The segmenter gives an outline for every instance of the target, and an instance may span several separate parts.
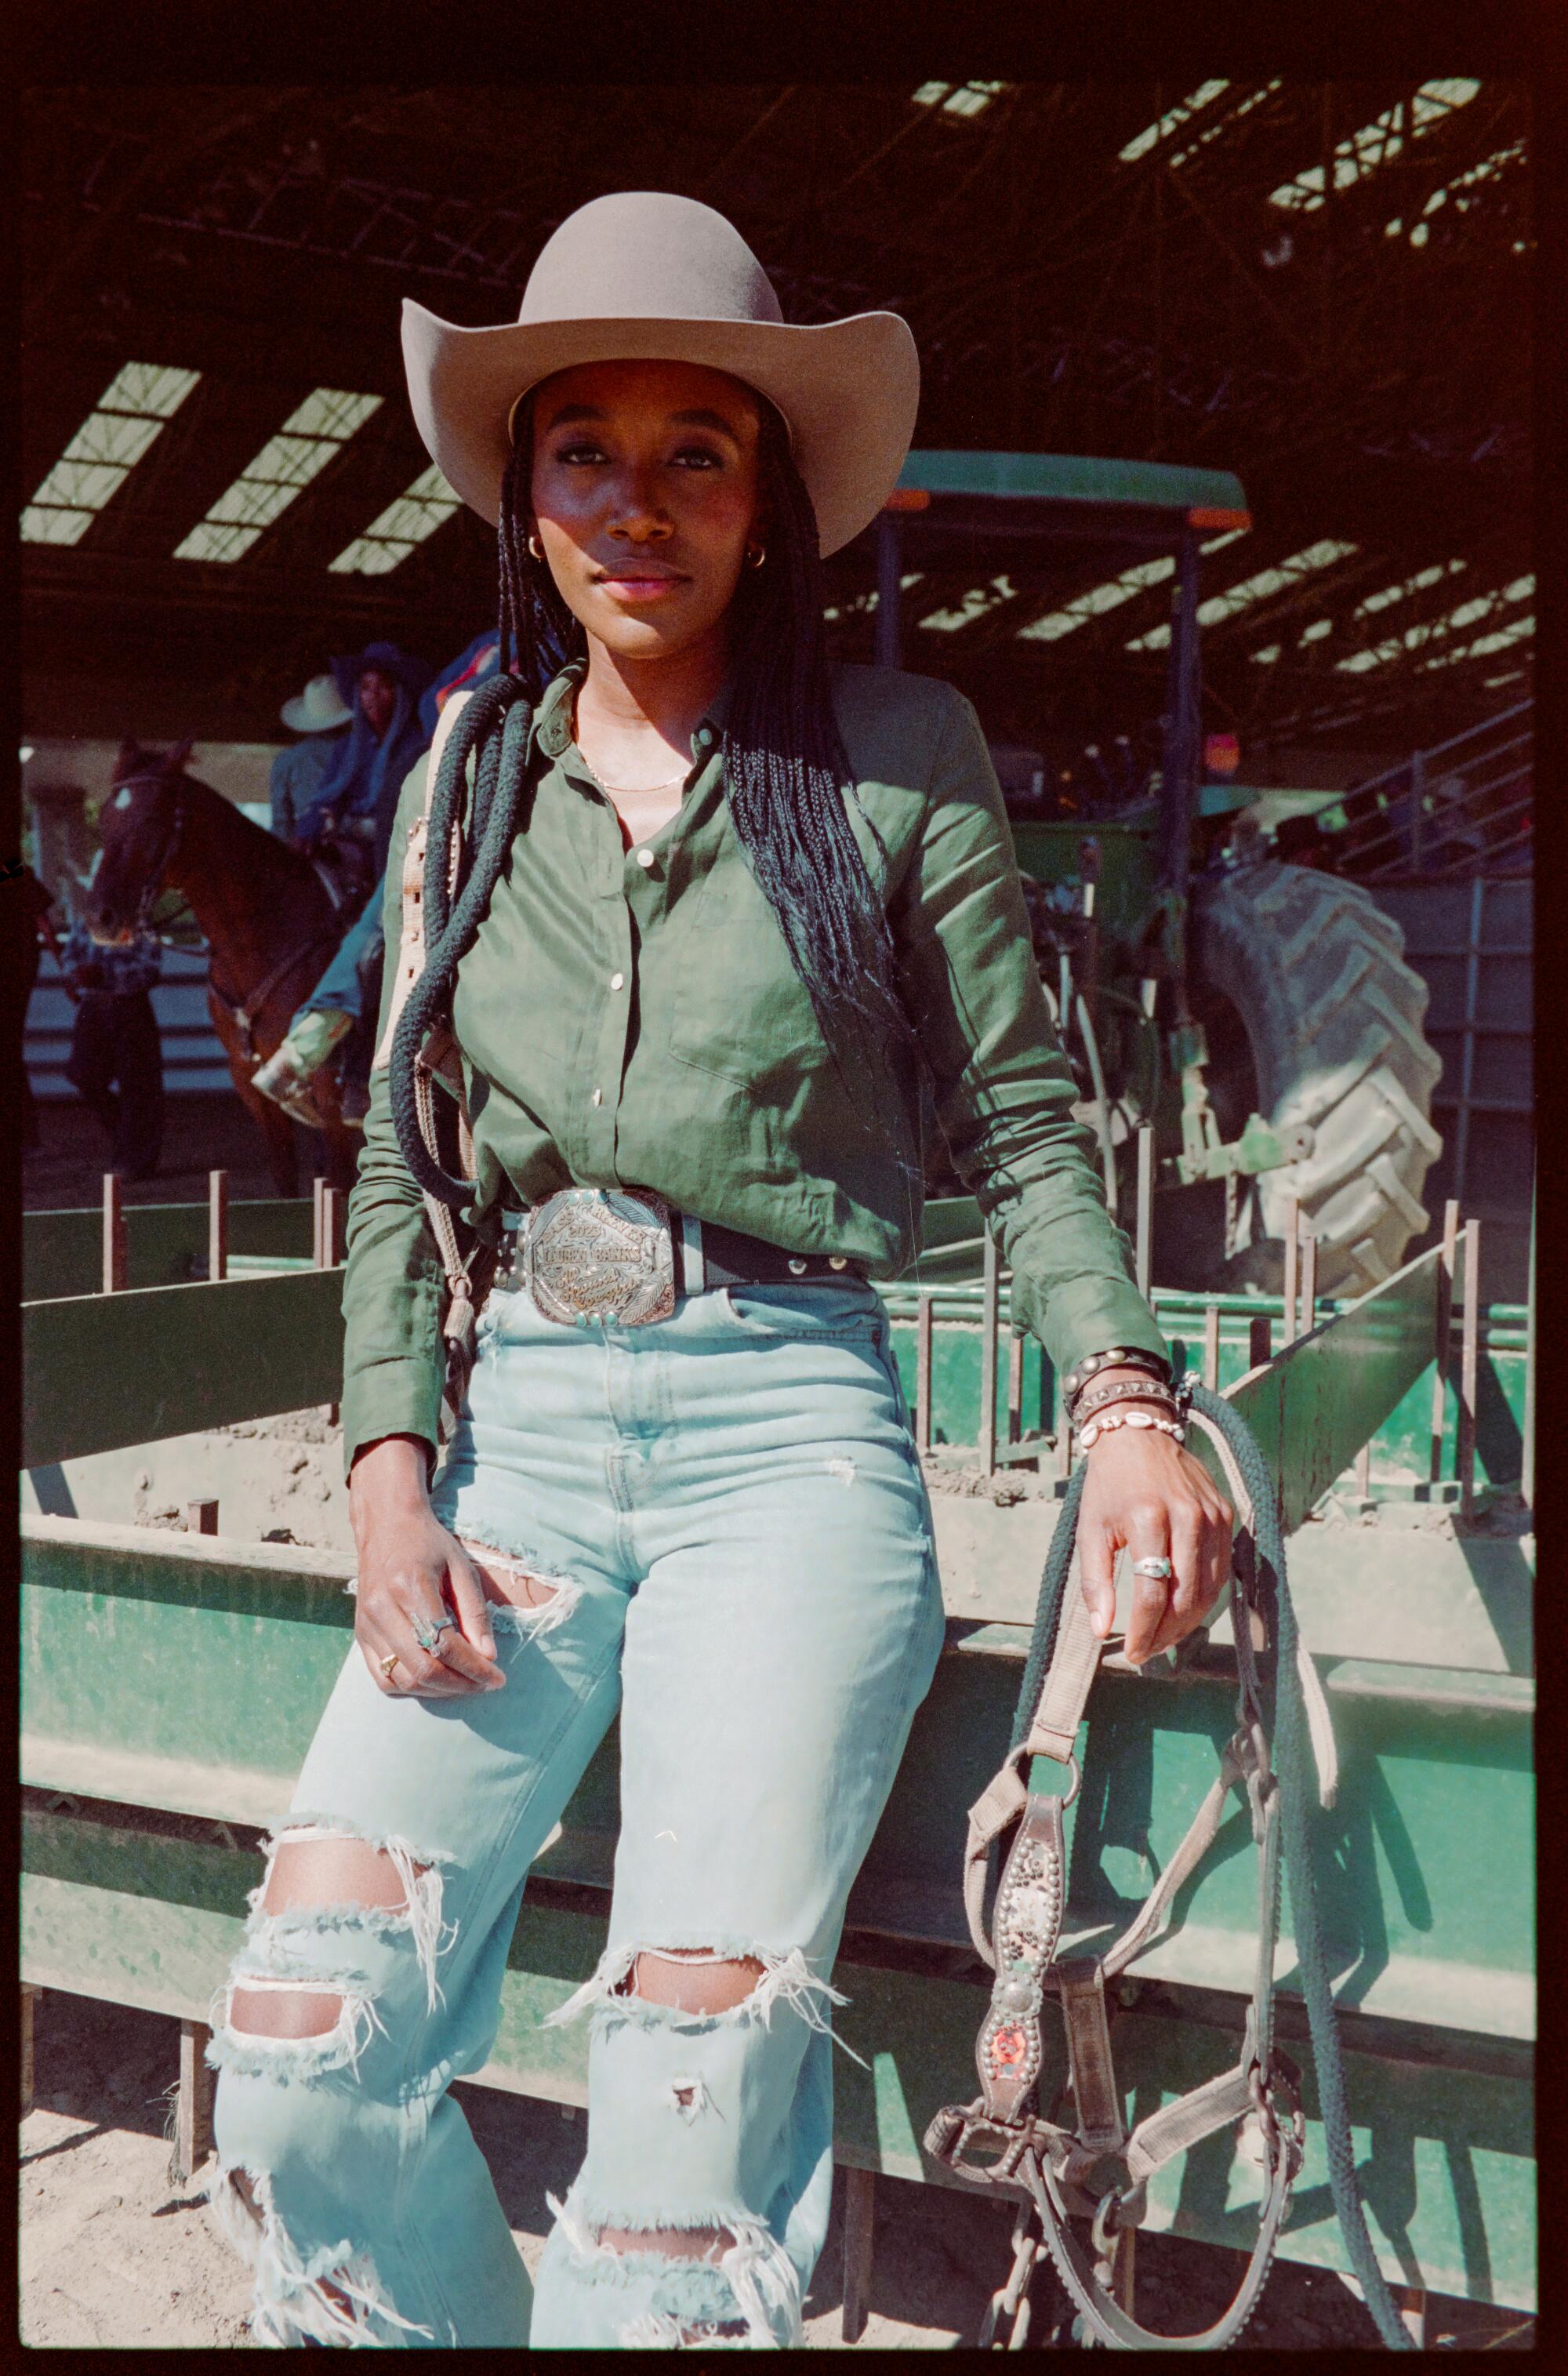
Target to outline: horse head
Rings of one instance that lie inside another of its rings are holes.
[[[188,737],[166,753],[149,752],[129,738],[123,742],[114,766],[110,794],[98,814],[100,847],[89,876],[88,922],[94,934],[108,939],[144,924],[162,887],[179,840],[184,815],[184,769],[195,742]]]

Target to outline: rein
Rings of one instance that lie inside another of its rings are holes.
[[[1050,1549],[1007,1759],[970,1812],[963,1888],[972,1938],[997,1978],[975,2051],[981,2093],[968,2107],[946,2106],[929,2125],[925,2148],[961,2179],[1022,2193],[1011,2276],[994,2299],[981,2340],[990,2344],[1001,2315],[1014,2319],[1010,2347],[1021,2347],[1028,2322],[1028,2282],[1047,2252],[1078,2313],[1084,2341],[1121,2349],[1214,2350],[1236,2340],[1260,2299],[1304,2153],[1300,2071],[1275,2043],[1273,2010],[1282,1859],[1289,1872],[1294,1932],[1326,2143],[1331,2194],[1367,2306],[1389,2348],[1413,2347],[1382,2276],[1358,2191],[1335,2012],[1316,1902],[1308,1798],[1332,1805],[1336,1779],[1328,1715],[1315,1667],[1301,1643],[1289,1598],[1274,1482],[1254,1439],[1236,1411],[1194,1379],[1179,1388],[1192,1420],[1213,1443],[1238,1513],[1231,1598],[1238,1683],[1235,1723],[1212,1788],[1128,1930],[1099,1954],[1059,1954],[1067,1891],[1063,1817],[1078,1788],[1075,1740],[1101,1660],[1135,1673],[1095,1635],[1085,1598],[1067,1586],[1086,1469],[1074,1476]],[[1233,1790],[1244,1801],[1258,1858],[1258,1943],[1239,2059],[1232,2068],[1125,2128],[1113,2060],[1106,1985],[1166,1931],[1175,1902],[1218,1835]],[[1131,2313],[1127,2243],[1146,2215],[1146,2183],[1164,2165],[1229,2126],[1239,2126],[1238,2146],[1265,2175],[1257,2237],[1236,2295],[1222,2317],[1199,2334],[1167,2337],[1139,2324]],[[1069,2080],[1046,2116],[1038,2105],[1045,1996],[1058,2000],[1066,2033]],[[1013,1829],[988,1934],[982,1916],[992,1850]],[[1259,1668],[1257,1633],[1273,1641],[1271,1692]],[[1187,1664],[1201,1634],[1167,1655],[1170,1673]],[[1088,2221],[1087,2248],[1072,2223]]]

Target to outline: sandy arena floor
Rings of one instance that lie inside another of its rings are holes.
[[[49,1991],[36,2008],[35,2107],[21,2127],[20,2339],[26,2346],[65,2349],[247,2347],[245,2276],[210,2230],[196,2184],[172,2184],[165,2128],[177,2066],[177,2026],[172,2019]],[[885,2179],[878,2185],[875,2261],[862,2347],[946,2349],[972,2342],[989,2294],[1007,2274],[1008,2211],[985,2200]],[[493,2091],[464,2087],[459,2095],[484,2150],[524,2262],[534,2265],[549,2222],[544,2192],[564,2192],[582,2153],[582,2116]],[[1278,2263],[1246,2341],[1272,2348],[1355,2348],[1376,2345],[1375,2332],[1362,2307],[1335,2276]],[[1169,2237],[1139,2239],[1139,2315],[1173,2332],[1206,2324],[1225,2304],[1239,2275],[1240,2255]],[[1515,2313],[1431,2299],[1431,2342],[1530,2347],[1534,2324]],[[808,2304],[807,2336],[815,2348],[841,2346],[842,2184]],[[1033,2340],[1047,2341],[1061,2309],[1051,2280],[1036,2277]]]

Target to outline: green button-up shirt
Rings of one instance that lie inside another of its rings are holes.
[[[728,686],[698,726],[680,812],[634,850],[573,742],[573,696],[587,663],[574,661],[549,686],[531,730],[545,765],[453,999],[478,1162],[472,1217],[490,1236],[503,1208],[527,1206],[570,1184],[651,1188],[675,1207],[800,1253],[845,1254],[885,1279],[906,1268],[921,1249],[923,1163],[932,1098],[956,1169],[981,1206],[1013,1272],[1013,1318],[1039,1337],[1059,1367],[1111,1344],[1167,1349],[1131,1274],[1128,1242],[1108,1216],[1089,1133],[1070,1115],[1075,1090],[1039,981],[1002,795],[973,705],[947,683],[886,669],[840,663],[833,672],[834,705],[864,815],[851,821],[885,899],[906,1004],[931,1070],[932,1090],[900,1063],[846,1078],[830,1056],[768,902],[752,874],[727,813],[720,754]],[[435,1439],[442,1376],[440,1257],[390,1120],[386,1072],[376,1072],[350,1214],[343,1411],[345,1455],[389,1432]],[[424,801],[425,761],[406,779],[386,875],[385,1025],[399,938],[400,854]]]

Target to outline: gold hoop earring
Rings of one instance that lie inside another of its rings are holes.
[[[760,567],[766,559],[766,548],[760,544],[748,543],[745,549],[745,558],[748,564],[753,567]]]
[[[542,564],[545,558],[542,551],[538,545],[534,535],[530,532],[527,540],[529,552],[535,561]]]

